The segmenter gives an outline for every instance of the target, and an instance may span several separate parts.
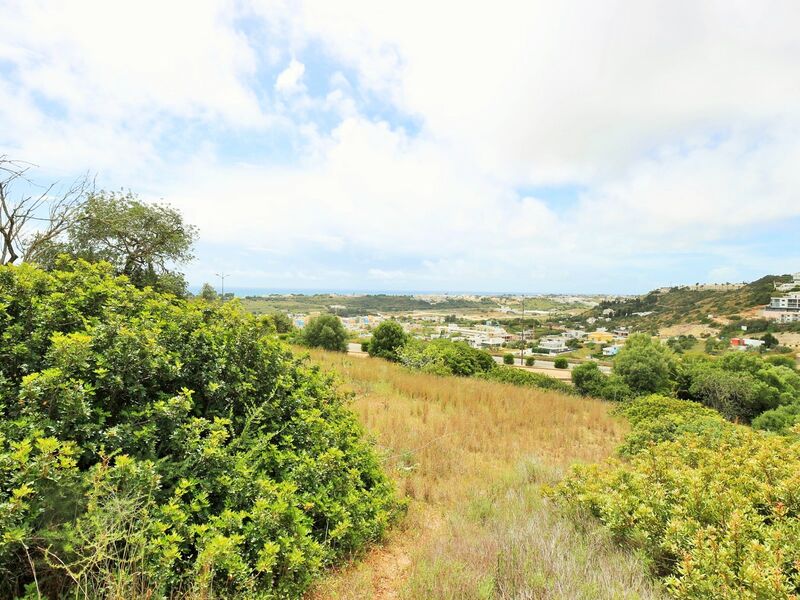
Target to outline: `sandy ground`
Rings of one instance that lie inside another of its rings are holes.
[[[676,337],[682,335],[692,335],[699,339],[704,333],[710,335],[716,335],[717,330],[705,324],[679,324],[668,327],[665,327],[659,330],[659,337],[665,338]]]

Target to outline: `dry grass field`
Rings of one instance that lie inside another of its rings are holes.
[[[322,582],[310,595],[314,600],[331,599],[627,598],[658,598],[636,558],[617,549],[591,524],[562,517],[543,496],[541,488],[557,480],[569,464],[578,461],[597,461],[609,455],[624,435],[625,424],[609,415],[607,403],[473,379],[433,376],[411,372],[385,361],[312,351],[311,361],[340,374],[344,388],[354,393],[353,408],[376,440],[400,494],[408,500],[408,513],[384,544]]]

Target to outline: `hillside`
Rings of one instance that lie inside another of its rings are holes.
[[[248,296],[242,302],[246,309],[255,314],[262,314],[279,311],[303,313],[312,312],[334,312],[340,316],[352,316],[390,312],[470,310],[488,310],[497,308],[497,303],[489,298],[474,299],[458,297],[448,297],[436,300],[409,295],[396,295],[378,294],[356,295],[318,294],[309,295],[295,294],[286,295]]]
[[[353,409],[383,451],[385,469],[408,504],[408,515],[390,534],[387,543],[369,553],[365,559],[323,581],[312,594],[312,600],[415,598],[434,600],[461,598],[539,598],[543,599],[660,598],[643,565],[633,554],[619,549],[591,520],[573,521],[546,499],[542,489],[558,481],[572,463],[593,463],[611,455],[627,430],[627,423],[610,415],[610,405],[597,400],[465,377],[443,377],[411,371],[385,361],[312,350],[311,361],[342,376],[344,387],[354,393]]]
[[[768,303],[776,282],[788,282],[792,279],[787,275],[769,275],[735,289],[716,289],[682,286],[652,291],[640,297],[602,302],[599,306],[583,314],[582,318],[602,316],[604,310],[611,308],[614,312],[613,321],[615,325],[627,325],[642,330],[652,330],[683,323],[726,323],[731,317],[740,316]],[[651,313],[643,316],[635,313]]]

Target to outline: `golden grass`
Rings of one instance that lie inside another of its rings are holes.
[[[556,481],[565,467],[574,462],[603,460],[615,449],[626,431],[625,423],[608,415],[608,405],[600,401],[473,379],[425,375],[384,361],[311,350],[311,361],[342,376],[343,387],[354,393],[353,408],[375,439],[401,495],[409,499],[409,514],[384,545],[370,553],[365,559],[325,579],[312,594],[312,598],[631,598],[654,596],[639,562],[615,548],[586,522],[580,528],[558,515],[541,493],[542,485]]]

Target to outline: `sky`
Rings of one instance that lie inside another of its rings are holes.
[[[0,0],[0,155],[39,164],[35,178],[63,182],[89,171],[104,189],[130,189],[146,200],[166,200],[200,229],[195,261],[183,267],[191,284],[218,283],[215,273],[227,272],[226,286],[282,289],[476,291],[544,293],[640,293],[662,285],[751,280],[766,274],[800,270],[800,2],[698,0],[457,2],[354,0],[54,2]]]

